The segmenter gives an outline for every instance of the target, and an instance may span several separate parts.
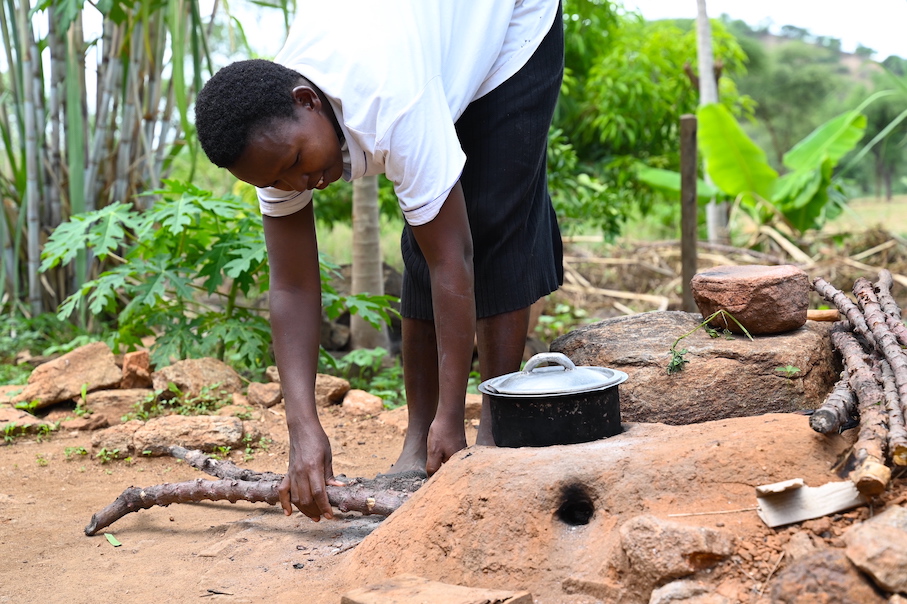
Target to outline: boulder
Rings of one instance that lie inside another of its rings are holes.
[[[122,423],[122,418],[128,414],[135,412],[140,405],[152,398],[154,393],[152,389],[135,388],[129,389],[103,390],[88,394],[84,406],[95,416],[103,417],[110,426]]]
[[[144,455],[169,455],[169,446],[176,445],[208,452],[216,450],[221,447],[235,448],[241,445],[243,434],[243,422],[235,417],[213,416],[193,416],[172,415],[151,419],[136,430],[133,436],[133,450]]]
[[[133,436],[137,430],[143,426],[145,422],[138,420],[132,420],[127,422],[94,432],[91,438],[92,447],[95,452],[99,452],[103,450],[112,457],[119,458],[129,457],[135,453],[133,441]]]
[[[552,351],[564,353],[577,365],[606,367],[626,372],[630,378],[619,386],[621,414],[624,421],[686,424],[719,419],[818,408],[838,378],[841,370],[829,340],[830,324],[810,321],[800,329],[782,334],[755,337],[752,341],[744,336],[711,338],[703,329],[696,329],[703,320],[699,314],[677,311],[643,313],[615,318],[579,328],[555,340],[551,346]],[[666,368],[671,358],[670,350],[677,338],[697,330],[677,344],[677,350],[686,350],[684,369],[669,375]]]
[[[182,360],[156,371],[152,375],[154,389],[162,392],[162,398],[171,398],[175,395],[169,390],[169,385],[173,384],[183,395],[190,397],[199,396],[204,390],[216,388],[221,391],[232,394],[243,390],[243,384],[239,375],[228,365],[214,358],[202,358]]]
[[[96,390],[117,387],[122,377],[121,369],[116,365],[114,356],[108,345],[103,342],[95,342],[76,349],[51,361],[41,364],[32,372],[24,389],[11,400],[15,403],[36,401],[38,409],[81,396],[83,387],[89,392]]]
[[[11,437],[22,434],[38,432],[42,426],[46,426],[46,429],[52,429],[53,425],[49,422],[40,419],[26,411],[6,406],[0,407],[0,437]]]
[[[811,287],[808,277],[800,268],[790,265],[774,266],[743,265],[739,266],[717,266],[696,274],[691,281],[691,290],[695,301],[703,317],[708,317],[720,309],[730,313],[736,322],[720,316],[711,321],[715,328],[725,328],[735,333],[742,333],[739,323],[752,335],[781,333],[799,328],[806,323]]]

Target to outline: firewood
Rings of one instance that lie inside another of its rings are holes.
[[[831,333],[832,343],[841,354],[848,374],[848,381],[857,398],[860,417],[860,427],[857,441],[854,445],[851,453],[856,464],[855,468],[849,476],[862,494],[872,497],[883,492],[887,486],[890,479],[891,471],[885,464],[885,450],[888,438],[887,415],[884,411],[884,393],[876,380],[862,347],[851,332],[836,330]]]
[[[850,420],[857,415],[857,403],[853,392],[846,377],[842,377],[835,385],[821,406],[809,418],[810,427],[817,432],[824,434],[837,433]]]
[[[845,295],[842,291],[837,289],[822,278],[817,277],[813,281],[813,287],[816,292],[823,296],[824,299],[835,305],[857,333],[864,337],[873,348],[875,345],[875,341],[872,333],[868,326],[864,317],[858,306]]]
[[[92,516],[90,523],[85,528],[85,534],[91,536],[129,513],[157,506],[167,506],[173,503],[228,500],[233,504],[237,501],[262,502],[273,505],[279,502],[277,489],[284,475],[267,472],[256,472],[238,467],[228,461],[214,459],[198,451],[190,451],[180,447],[170,447],[171,454],[208,473],[223,478],[219,480],[200,479],[176,483],[165,483],[144,488],[130,487],[124,490],[116,500]],[[325,486],[330,504],[343,512],[359,512],[365,515],[388,516],[405,502],[425,481],[423,476],[387,475],[372,480],[353,478],[344,486]]]
[[[888,427],[889,431],[888,442],[888,450],[894,464],[901,466],[907,465],[907,428],[905,428],[905,413],[897,392],[893,372],[888,361],[879,358],[879,365],[882,376],[882,383],[888,414]]]
[[[871,283],[864,278],[860,278],[855,281],[853,291],[863,311],[866,324],[872,332],[876,348],[890,364],[902,408],[907,407],[907,354],[900,346],[892,331],[888,328],[887,315],[883,312]]]
[[[884,312],[898,321],[901,321],[901,310],[891,294],[891,288],[893,284],[892,274],[886,268],[879,271],[878,279],[874,285],[874,288],[877,294],[879,302]]]

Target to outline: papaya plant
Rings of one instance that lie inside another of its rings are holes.
[[[165,187],[147,193],[160,197],[150,209],[139,213],[132,205],[118,202],[92,212],[75,215],[53,232],[44,249],[41,272],[70,261],[77,253],[89,250],[107,269],[85,283],[59,306],[58,315],[63,320],[84,308],[93,314],[115,318],[116,329],[111,342],[115,350],[137,347],[145,336],[155,336],[151,360],[163,365],[171,358],[215,356],[241,369],[260,369],[271,363],[270,332],[265,307],[257,303],[269,288],[269,273],[261,218],[252,204],[234,196],[218,196],[187,183],[165,180]],[[335,318],[348,309],[375,324],[389,321],[391,296],[340,296],[328,283],[338,267],[321,258],[322,302],[328,318]]]

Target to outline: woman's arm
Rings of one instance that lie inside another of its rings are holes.
[[[461,186],[457,182],[437,216],[430,222],[412,229],[430,269],[435,328],[438,348],[439,396],[437,413],[429,431],[426,471],[431,475],[456,452],[466,446],[464,426],[465,393],[472,359],[476,321],[472,240]],[[404,371],[418,371],[419,359],[404,359]]]
[[[341,485],[333,477],[331,446],[317,416],[314,394],[314,387],[320,343],[321,303],[321,280],[312,203],[297,212],[283,217],[263,217],[270,269],[270,318],[274,348],[286,407],[286,416],[290,440],[289,468],[279,487],[279,498],[285,514],[291,515],[293,504],[305,515],[317,522],[323,516],[329,519],[333,517],[325,488],[326,484]]]

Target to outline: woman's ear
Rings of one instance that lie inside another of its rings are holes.
[[[294,88],[292,92],[294,98],[296,102],[303,106],[318,109],[321,105],[321,99],[311,86],[301,85]]]

